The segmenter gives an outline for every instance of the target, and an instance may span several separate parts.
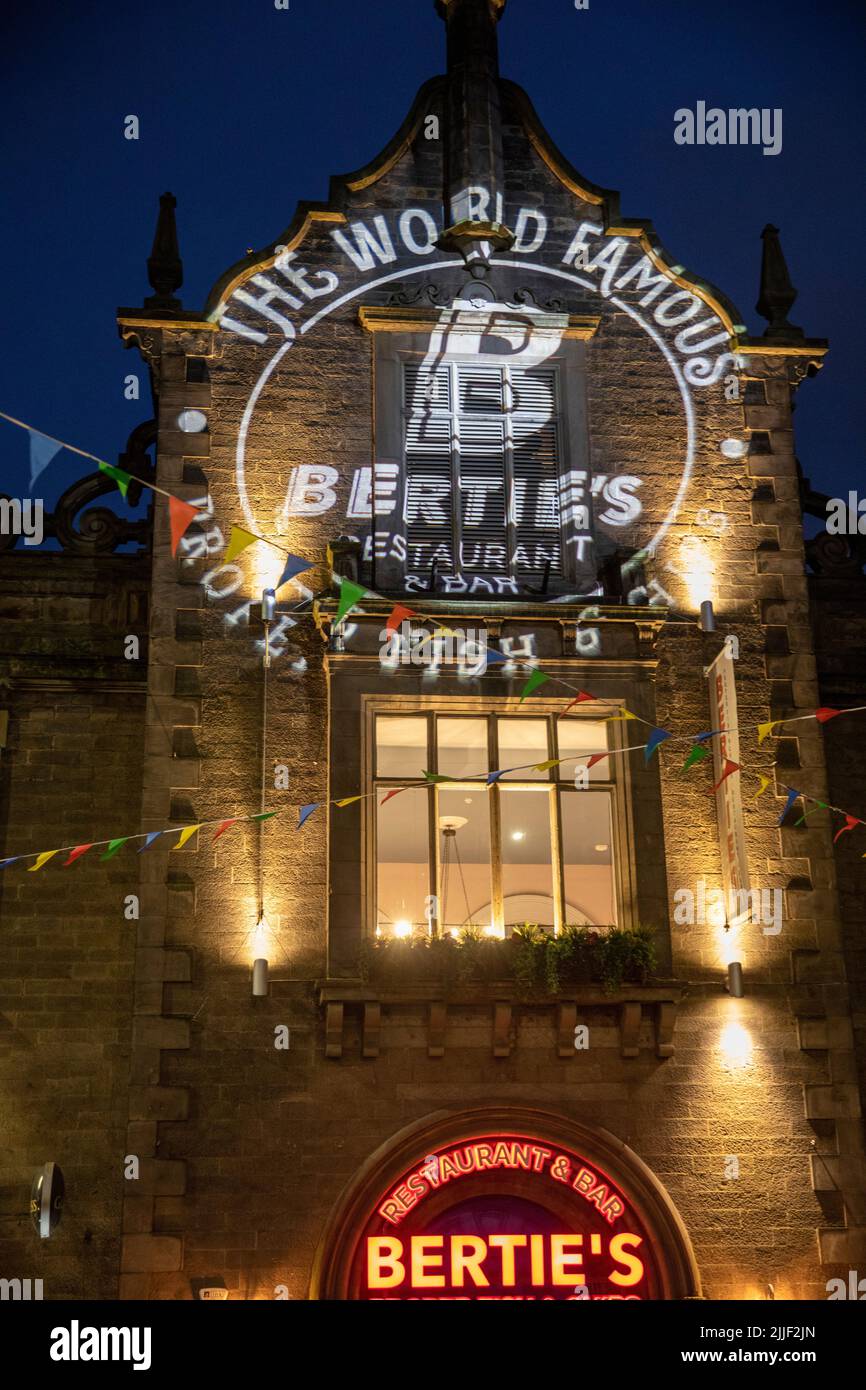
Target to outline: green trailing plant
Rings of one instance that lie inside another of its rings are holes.
[[[569,925],[557,936],[534,923],[516,927],[506,940],[488,936],[475,924],[468,924],[457,937],[418,937],[406,940],[380,939],[364,944],[359,963],[360,976],[366,983],[434,982],[445,987],[513,980],[518,996],[525,999],[554,998],[578,986],[600,983],[606,992],[615,992],[625,981],[643,983],[657,962],[652,930],[641,926],[633,931],[612,927],[606,929]]]

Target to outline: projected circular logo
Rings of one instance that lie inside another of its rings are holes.
[[[352,1259],[348,1297],[373,1300],[624,1300],[663,1298],[655,1250],[644,1223],[621,1189],[605,1173],[572,1150],[542,1142],[524,1134],[498,1132],[440,1148],[425,1155],[393,1181],[364,1226]]]

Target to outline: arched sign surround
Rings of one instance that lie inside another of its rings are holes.
[[[315,1258],[310,1289],[312,1299],[617,1299],[672,1300],[700,1297],[700,1280],[688,1234],[668,1194],[642,1160],[624,1143],[603,1129],[536,1109],[498,1106],[434,1115],[403,1130],[374,1152],[347,1186],[331,1214]]]

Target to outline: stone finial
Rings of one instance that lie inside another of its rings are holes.
[[[447,139],[447,186],[445,190],[445,230],[439,244],[444,248],[460,250],[475,275],[486,275],[486,263],[493,250],[510,245],[514,237],[503,225],[504,170],[501,126],[497,26],[506,0],[436,0],[436,9],[446,22],[448,87],[446,101]]]
[[[762,231],[763,246],[759,296],[756,306],[757,312],[769,322],[763,334],[765,338],[778,338],[803,337],[803,330],[789,323],[787,316],[797,297],[797,291],[791,282],[786,262],[779,240],[779,229],[769,224]]]
[[[148,280],[155,293],[145,299],[145,306],[157,310],[175,310],[181,306],[181,301],[172,293],[183,284],[183,268],[180,256],[175,216],[176,199],[170,192],[160,196],[160,207],[151,254],[147,261]]]

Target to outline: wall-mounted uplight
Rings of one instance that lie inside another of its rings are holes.
[[[727,982],[726,987],[732,998],[742,998],[744,995],[744,987],[742,963],[738,960],[734,960],[729,962],[727,969]]]
[[[700,628],[702,632],[711,633],[715,631],[715,618],[712,600],[706,599],[701,602],[700,609]]]
[[[176,418],[176,424],[183,433],[199,433],[207,430],[207,417],[202,411],[194,409],[185,409],[180,411]]]
[[[258,958],[253,962],[252,977],[252,994],[254,998],[266,997],[268,993],[268,960],[263,958]]]
[[[394,925],[393,929],[395,937],[404,939],[412,934],[412,926],[411,922],[405,919],[399,919]]]

